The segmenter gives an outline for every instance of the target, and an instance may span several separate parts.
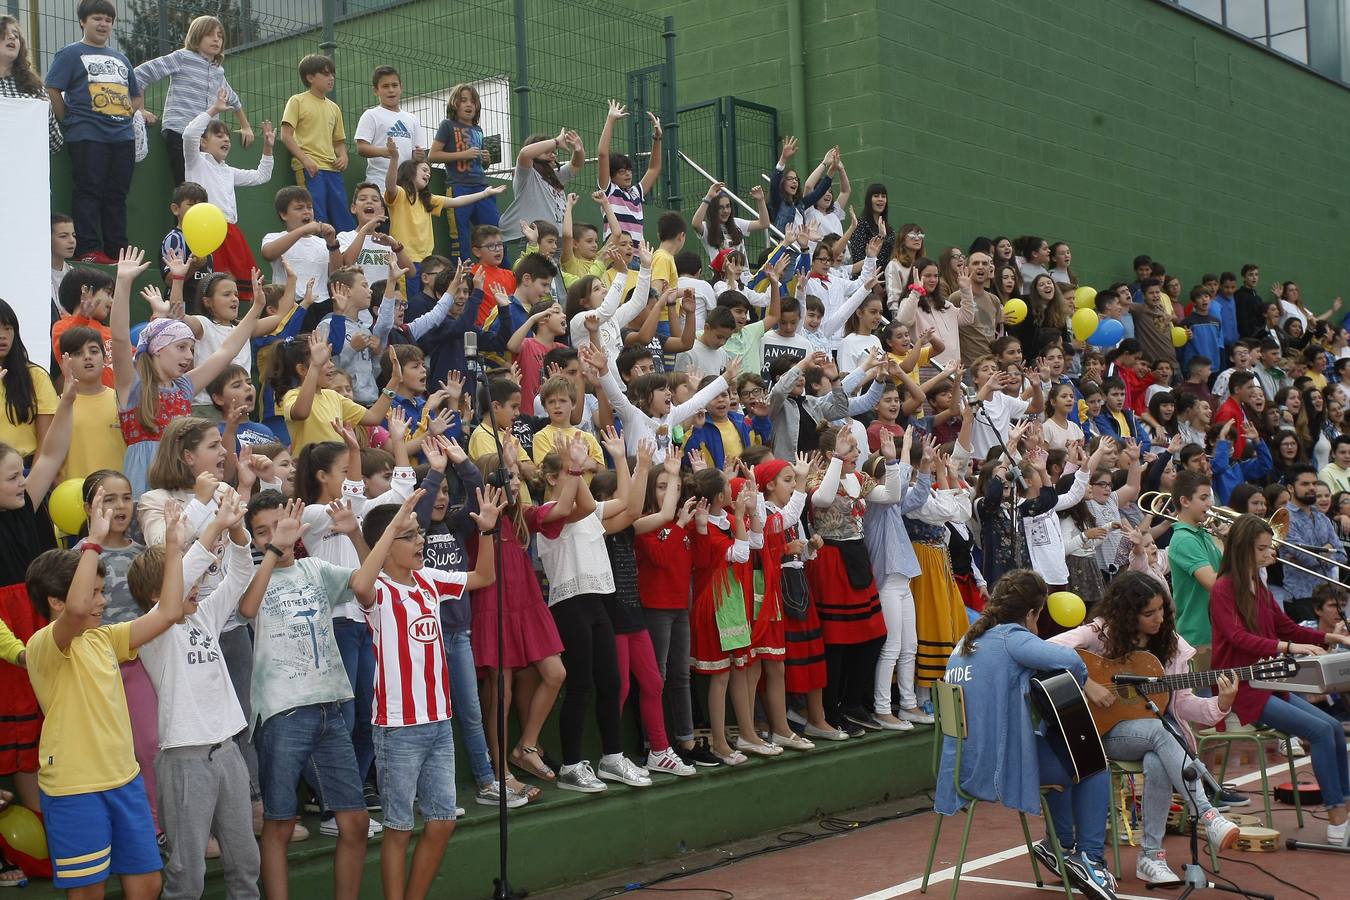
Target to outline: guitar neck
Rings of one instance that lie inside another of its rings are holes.
[[[1178,690],[1209,686],[1217,683],[1219,676],[1226,676],[1235,681],[1245,681],[1254,679],[1256,666],[1248,666],[1232,669],[1220,669],[1161,676],[1155,681],[1143,686],[1148,694],[1167,693]],[[1135,694],[1135,685],[1113,685],[1111,690],[1119,696],[1127,698]]]

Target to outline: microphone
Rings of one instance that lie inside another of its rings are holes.
[[[1115,684],[1122,685],[1149,685],[1159,683],[1160,679],[1156,676],[1138,675],[1126,673],[1112,676],[1112,680]]]
[[[967,404],[973,407],[977,407],[982,405],[983,401],[978,399],[977,391],[969,384],[962,383],[963,394]]]
[[[471,367],[478,362],[478,333],[474,330],[466,330],[464,334],[464,350],[466,358]]]

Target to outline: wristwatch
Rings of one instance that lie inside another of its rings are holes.
[[[397,395],[395,391],[391,389],[387,388],[382,391],[383,395],[392,401],[396,399]]]
[[[264,548],[265,553],[274,553],[279,560],[285,556],[284,551],[280,548],[273,544],[267,543]]]

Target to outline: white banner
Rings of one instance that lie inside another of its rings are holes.
[[[0,98],[0,172],[4,172],[6,200],[0,222],[0,296],[15,310],[20,322],[22,339],[32,363],[47,368],[51,360],[50,199],[49,177],[48,116],[49,104],[41,100]]]

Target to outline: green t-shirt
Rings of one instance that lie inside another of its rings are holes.
[[[1210,614],[1210,592],[1195,579],[1195,571],[1208,565],[1217,575],[1222,555],[1217,542],[1206,532],[1195,526],[1179,522],[1174,525],[1172,538],[1167,551],[1172,577],[1174,598],[1177,611],[1176,626],[1182,637],[1193,646],[1206,646],[1212,644]]]

